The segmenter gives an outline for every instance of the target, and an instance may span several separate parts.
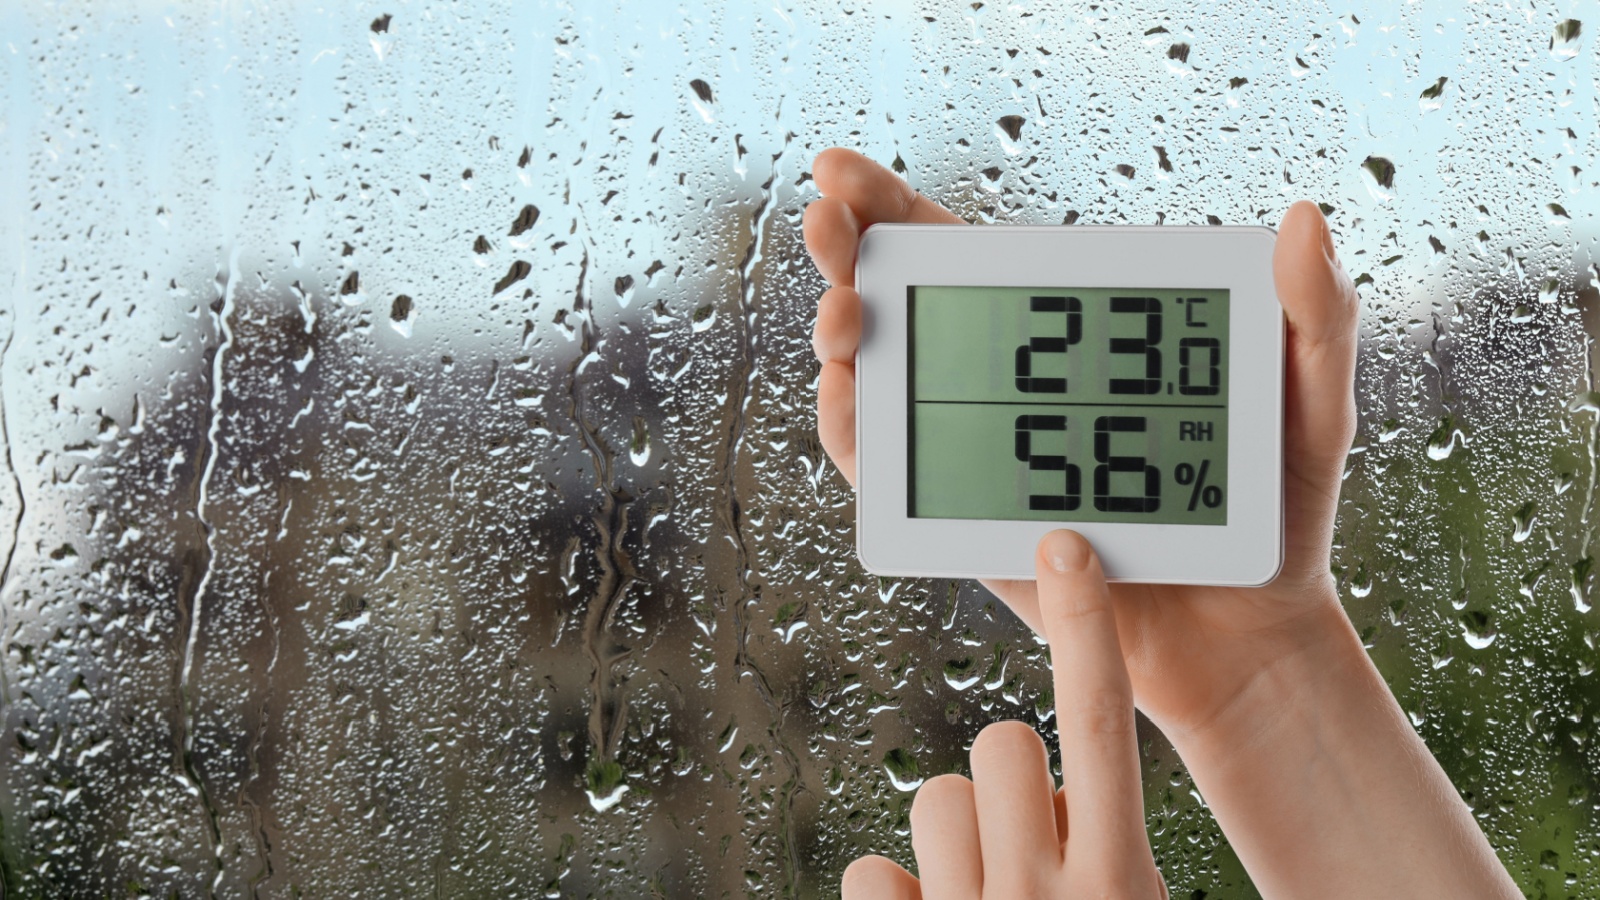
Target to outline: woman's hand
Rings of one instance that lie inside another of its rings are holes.
[[[1038,612],[1051,652],[1064,785],[1056,789],[1043,742],[1031,728],[1017,721],[988,725],[971,748],[971,780],[955,774],[932,778],[919,789],[911,813],[912,839],[920,880],[884,857],[866,856],[848,867],[841,887],[844,900],[974,900],[981,898],[1058,898],[1080,897],[1166,898],[1167,890],[1153,862],[1145,827],[1132,695],[1108,590],[1098,559],[1083,538],[1067,530],[1045,535],[1036,554]]]
[[[1333,522],[1344,462],[1356,422],[1352,388],[1356,342],[1357,299],[1352,284],[1338,263],[1327,224],[1314,204],[1302,200],[1285,213],[1273,259],[1276,288],[1288,319],[1285,454],[1286,555],[1282,573],[1267,587],[1248,589],[1170,585],[1117,584],[1110,589],[1137,706],[1174,740],[1191,731],[1204,730],[1245,693],[1253,680],[1324,630],[1315,612],[1340,611],[1328,562]],[[818,430],[824,448],[852,486],[855,479],[855,356],[861,333],[861,300],[852,283],[860,232],[877,222],[960,223],[959,218],[916,192],[894,174],[851,150],[825,150],[815,161],[812,174],[824,196],[808,206],[804,218],[805,242],[818,268],[833,286],[820,299],[813,347],[823,365],[819,383]],[[1033,581],[985,581],[985,585],[1037,632],[1044,626]]]
[[[1284,459],[1285,563],[1276,580],[1260,589],[1118,583],[1108,590],[1117,639],[1097,646],[1120,647],[1134,703],[1171,739],[1259,891],[1268,896],[1323,897],[1374,896],[1517,897],[1519,893],[1468,810],[1383,683],[1339,604],[1329,566],[1332,530],[1345,458],[1355,427],[1353,391],[1358,301],[1351,281],[1339,265],[1327,224],[1316,205],[1302,200],[1286,212],[1277,237],[1273,263],[1276,289],[1287,319]],[[807,245],[821,273],[834,285],[821,298],[814,342],[822,367],[818,405],[818,434],[837,467],[855,483],[854,360],[861,333],[861,302],[852,282],[860,231],[877,222],[957,222],[957,218],[854,151],[835,148],[818,155],[812,173],[823,196],[806,209],[804,224]],[[1048,582],[985,582],[1027,624],[1057,644]],[[1128,852],[1101,845],[1105,867],[1127,872]],[[1058,687],[1057,703],[1084,703],[1084,696]]]

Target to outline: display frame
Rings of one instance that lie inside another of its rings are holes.
[[[1063,526],[1079,531],[1095,545],[1110,581],[1258,586],[1274,579],[1283,559],[1283,429],[1284,321],[1272,278],[1271,259],[1277,232],[1265,226],[1047,226],[874,224],[863,233],[857,253],[856,284],[862,300],[862,337],[856,363],[857,455],[857,552],[865,568],[878,575],[1033,579],[1035,544],[1046,531]],[[1224,290],[1229,291],[1227,457],[1230,486],[1226,525],[911,517],[909,511],[911,453],[909,287],[961,286]]]

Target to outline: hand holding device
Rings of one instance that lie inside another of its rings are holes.
[[[1272,261],[1274,288],[1287,320],[1283,425],[1283,563],[1275,578],[1264,587],[1246,588],[1173,584],[1114,584],[1111,591],[1138,707],[1174,739],[1215,721],[1263,671],[1321,634],[1322,622],[1308,614],[1318,609],[1342,619],[1329,566],[1332,527],[1345,456],[1354,431],[1355,291],[1335,256],[1326,223],[1316,205],[1301,201],[1287,211],[1274,244]],[[857,249],[863,229],[877,223],[962,224],[960,219],[911,189],[900,177],[853,151],[835,148],[818,155],[812,171],[823,196],[808,206],[804,219],[805,241],[821,273],[834,284],[821,298],[813,342],[822,365],[818,403],[818,430],[822,443],[847,480],[857,483],[856,359],[862,333],[862,304],[854,285]],[[1037,596],[1032,580],[987,579],[983,583],[1035,631],[1043,631]]]
[[[1345,457],[1356,425],[1353,390],[1358,299],[1351,281],[1338,262],[1329,228],[1316,204],[1301,200],[1286,210],[1272,250],[1273,283],[1286,320],[1283,438],[1283,565],[1264,587],[1131,583],[1111,584],[1108,596],[1134,702],[1172,740],[1259,890],[1269,896],[1520,896],[1475,821],[1373,667],[1339,602],[1328,561]],[[813,343],[820,361],[818,431],[824,447],[845,478],[857,484],[856,360],[862,337],[862,304],[853,279],[862,230],[876,223],[961,224],[956,216],[914,191],[901,178],[852,151],[835,148],[818,155],[812,173],[823,196],[805,210],[806,245],[831,288],[821,298]],[[1051,633],[1035,581],[992,579],[982,582],[1037,632]]]

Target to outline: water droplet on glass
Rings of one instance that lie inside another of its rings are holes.
[[[1364,564],[1359,567],[1350,582],[1349,589],[1351,596],[1358,599],[1367,597],[1372,593],[1374,581]]]
[[[1453,416],[1447,415],[1441,418],[1440,424],[1430,436],[1427,445],[1427,454],[1430,460],[1439,461],[1449,459],[1459,442],[1464,447],[1467,443],[1465,436],[1457,425]]]
[[[701,79],[691,79],[690,86],[693,91],[694,96],[690,101],[705,122],[709,123],[713,121],[712,109],[714,102],[712,90],[708,83]]]
[[[1183,42],[1176,42],[1169,46],[1166,56],[1167,68],[1181,77],[1186,77],[1194,73],[1194,69],[1188,62],[1191,49],[1190,44]]]
[[[1566,407],[1569,412],[1600,412],[1600,392],[1581,392],[1573,397],[1569,402]]]
[[[535,239],[532,230],[540,218],[540,212],[537,207],[532,204],[527,204],[521,210],[511,225],[508,233],[511,246],[517,250],[525,250],[532,246]]]
[[[647,424],[642,417],[635,416],[633,422],[633,436],[630,444],[629,453],[630,459],[635,466],[644,466],[649,459],[651,452],[650,437]]]
[[[1394,163],[1385,157],[1369,156],[1363,161],[1361,169],[1364,181],[1370,195],[1381,203],[1388,203],[1394,196],[1394,181],[1396,170]]]
[[[697,307],[691,318],[691,325],[693,333],[700,333],[713,326],[715,319],[715,308],[713,304],[707,303]]]
[[[1581,613],[1590,612],[1591,606],[1587,593],[1587,582],[1592,572],[1594,560],[1592,556],[1586,556],[1572,564],[1569,589],[1577,611]]]
[[[624,780],[625,776],[622,766],[613,760],[592,758],[585,772],[586,791],[591,805],[596,812],[604,812],[618,804],[629,789]]]
[[[390,317],[390,323],[396,332],[408,338],[412,335],[415,308],[411,298],[407,295],[401,294],[395,297],[391,306]]]
[[[530,264],[522,260],[516,260],[510,266],[506,274],[495,284],[492,293],[499,294],[513,284],[531,275],[532,268]]]
[[[1555,27],[1550,40],[1549,52],[1552,57],[1561,61],[1571,60],[1579,56],[1582,30],[1581,21],[1573,19],[1567,19],[1558,23]]]
[[[1519,543],[1526,540],[1530,535],[1536,519],[1537,504],[1530,500],[1521,505],[1513,514],[1514,531],[1512,536],[1514,541]]]
[[[901,748],[894,748],[887,752],[883,759],[883,766],[893,786],[899,790],[907,792],[914,791],[921,786],[924,780],[920,773],[916,759],[908,752]]]
[[[952,688],[959,691],[969,688],[978,682],[982,676],[982,672],[973,658],[967,657],[960,660],[953,660],[946,663],[943,672],[946,683]]]
[[[1020,144],[1022,128],[1025,123],[1025,118],[1019,115],[1007,115],[999,118],[996,122],[996,132],[1005,153],[1012,156],[1019,155],[1024,151]]]
[[[371,22],[370,29],[369,42],[381,63],[393,47],[393,37],[390,33],[390,27],[392,20],[392,14],[383,14]]]
[[[1242,88],[1250,83],[1247,77],[1234,77],[1229,80],[1228,88],[1225,95],[1226,104],[1233,108],[1239,108],[1242,103]]]
[[[1440,76],[1436,82],[1423,90],[1419,98],[1419,107],[1424,114],[1442,108],[1444,88],[1448,80],[1447,76]]]
[[[1497,636],[1497,631],[1493,625],[1490,613],[1486,611],[1472,610],[1463,614],[1460,618],[1463,637],[1472,649],[1484,649],[1493,644]]]

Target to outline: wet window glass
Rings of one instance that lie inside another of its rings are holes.
[[[1530,896],[1600,896],[1595,585],[1597,230],[1596,24],[1575,4],[1276,4],[1248,13],[1211,4],[779,3],[8,4],[0,14],[0,420],[0,876],[16,896],[831,896],[848,861],[873,851],[910,863],[908,811],[917,784],[965,766],[970,740],[991,720],[1018,718],[1054,737],[1045,647],[974,582],[875,578],[854,559],[853,495],[816,440],[810,325],[822,284],[799,231],[814,155],[834,144],[859,148],[974,223],[1273,225],[1296,198],[1322,203],[1364,302],[1357,391],[1361,422],[1344,483],[1333,564],[1349,614],[1410,717]],[[1141,722],[1148,832],[1175,897],[1249,897],[1255,892],[1170,745]]]

